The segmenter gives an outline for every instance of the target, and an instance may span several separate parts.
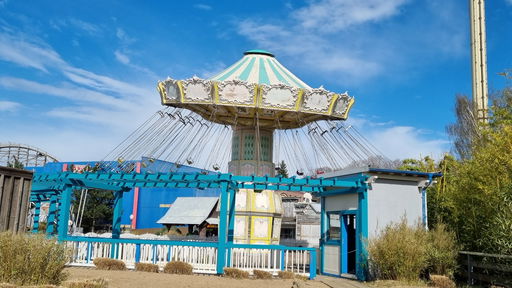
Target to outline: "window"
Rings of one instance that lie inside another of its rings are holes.
[[[328,240],[340,241],[340,217],[339,213],[335,212],[337,213],[328,213]]]

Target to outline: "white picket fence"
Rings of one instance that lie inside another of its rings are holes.
[[[251,272],[254,270],[262,270],[270,272],[274,274],[281,270],[290,271],[298,274],[309,275],[310,256],[310,251],[304,250],[284,250],[270,249],[248,248],[233,248],[231,251],[231,260],[229,266],[235,268]]]
[[[126,239],[121,243],[115,243],[90,240],[84,241],[67,241],[66,245],[72,250],[72,258],[68,265],[77,266],[93,266],[93,259],[100,257],[111,258],[124,261],[128,269],[133,269],[136,262],[157,264],[162,269],[169,261],[182,261],[191,264],[195,273],[215,274],[217,261],[217,247],[210,247],[201,245],[188,246],[184,245],[154,244],[144,244],[126,243]],[[233,248],[226,254],[227,266],[251,272],[255,270],[263,270],[276,274],[280,271],[284,270],[308,276],[311,255],[309,250],[296,250],[290,247],[290,249]],[[211,243],[212,246],[217,243]],[[114,250],[111,249],[114,244]]]

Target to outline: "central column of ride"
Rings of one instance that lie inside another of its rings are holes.
[[[234,231],[234,242],[244,244],[279,244],[282,214],[282,201],[278,191],[264,190],[241,189],[237,192],[236,199],[236,211]],[[236,175],[248,176],[252,175],[259,176],[274,176],[275,170],[275,166],[272,161],[273,153],[273,129],[269,129],[253,127],[242,126],[240,127],[233,127],[232,155],[228,170],[232,173]]]

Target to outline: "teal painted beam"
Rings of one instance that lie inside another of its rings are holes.
[[[228,234],[227,247],[228,245],[227,252],[227,267],[230,267],[232,259],[231,258],[231,250],[230,245],[233,244],[234,238],[235,213],[236,207],[236,192],[238,192],[234,189],[230,189],[228,190],[229,196],[229,201],[228,222]]]
[[[55,231],[55,222],[57,210],[57,195],[52,195],[50,198],[49,212],[48,213],[47,219],[46,234],[49,235],[53,235]]]
[[[359,188],[342,188],[344,189],[339,189],[325,190],[319,193],[319,196],[329,196],[334,195],[351,194],[360,192]]]
[[[368,254],[367,250],[368,230],[368,198],[367,185],[365,185],[364,193],[358,193],[358,208],[356,216],[356,258],[356,273],[357,279],[362,281],[366,281],[368,272]]]
[[[227,224],[228,192],[228,182],[221,182],[220,210],[219,214],[218,237],[217,262],[217,274],[223,274],[226,261],[227,235]]]
[[[327,220],[327,214],[325,208],[325,197],[321,197],[321,203],[320,224],[320,239],[319,243],[321,256],[320,254],[320,273],[324,274],[324,257],[325,259],[324,250],[324,244],[326,243],[327,239],[328,228],[327,225],[328,221]]]
[[[199,173],[185,174],[187,173],[143,174],[102,173],[85,173],[81,174],[77,173],[62,172],[62,173],[45,174],[43,175],[39,174],[34,177],[34,183],[47,182],[58,179],[62,179],[85,180],[105,180],[129,182],[177,182],[181,181],[190,182],[198,182],[196,181],[209,182],[228,181],[260,183],[271,183],[277,185],[308,186],[331,187],[335,186],[342,187],[358,187],[361,185],[357,181],[350,179],[342,179],[304,178],[289,178],[279,177],[257,176],[237,176],[230,174],[216,174],[206,175]],[[67,184],[70,182],[63,182]]]
[[[311,250],[310,253],[310,259],[309,274],[309,279],[312,280],[316,277],[316,273],[317,265],[316,263],[317,259],[316,250]]]
[[[123,192],[121,191],[117,191],[113,193],[115,198],[114,203],[113,217],[112,222],[113,220],[112,227],[112,239],[119,239],[121,234],[121,226],[122,208]],[[117,259],[117,258],[119,251],[119,245],[115,243],[114,242],[111,246],[111,250],[110,252],[111,258]]]
[[[89,180],[75,179],[68,179],[71,185],[77,187],[83,187],[100,189],[104,190],[117,191],[121,191],[125,189],[121,186],[117,185],[113,185],[109,183],[104,183],[96,181]]]
[[[35,203],[34,216],[33,221],[33,225],[32,232],[34,233],[38,233],[39,229],[39,223],[40,213],[41,203],[42,202],[38,201],[36,202]]]
[[[123,202],[123,192],[119,191],[118,191],[113,195],[115,196],[114,205],[113,217],[112,232],[112,238],[117,239],[120,237],[121,231],[121,218],[123,210],[122,204]]]
[[[59,208],[58,231],[58,237],[59,241],[63,241],[66,237],[68,233],[70,210],[70,206],[73,188],[71,186],[67,186],[61,193],[61,199]]]

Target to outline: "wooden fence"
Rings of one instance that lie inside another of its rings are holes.
[[[15,232],[21,232],[26,231],[28,213],[30,206],[29,204],[33,172],[29,171],[11,168],[0,166],[0,232],[8,230]]]
[[[458,253],[461,255],[460,262],[463,267],[462,275],[467,279],[467,285],[479,285],[486,284],[507,287],[512,287],[512,256],[494,254],[490,254],[475,252],[462,251]]]

